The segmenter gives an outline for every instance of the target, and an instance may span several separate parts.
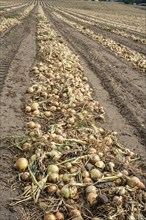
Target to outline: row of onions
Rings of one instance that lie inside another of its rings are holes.
[[[144,183],[138,177],[131,172],[133,166],[136,171],[137,164],[133,161],[136,159],[136,155],[128,149],[119,145],[116,140],[116,132],[107,131],[100,127],[96,127],[96,122],[104,121],[105,114],[104,110],[97,101],[93,100],[92,89],[89,85],[88,80],[84,73],[77,56],[73,54],[57,33],[52,28],[49,22],[44,15],[41,7],[39,7],[39,12],[37,28],[37,39],[38,53],[36,65],[32,69],[31,73],[32,79],[31,85],[27,90],[27,95],[25,105],[25,110],[28,121],[26,128],[26,133],[28,136],[28,141],[22,144],[22,155],[16,162],[16,167],[20,181],[24,187],[24,192],[15,199],[11,205],[16,205],[22,202],[29,202],[33,201],[38,210],[37,216],[34,219],[55,220],[60,220],[69,219],[76,220],[89,219],[93,220],[128,219],[135,220],[139,218],[144,219],[143,213],[146,200],[145,187]]]
[[[26,10],[15,17],[13,18],[9,18],[1,17],[0,20],[0,34],[7,30],[9,28],[17,24],[20,24],[22,19],[23,19],[27,16],[28,16],[30,12],[34,7],[34,5],[30,5],[32,6],[29,6]]]
[[[75,28],[82,33],[97,41],[104,46],[108,48],[118,56],[122,57],[125,60],[131,63],[132,63],[133,66],[140,69],[145,72],[146,67],[146,63],[145,56],[129,48],[128,47],[116,42],[113,40],[109,38],[104,37],[103,35],[94,33],[93,31],[87,28],[70,20],[69,20],[58,13],[56,12],[54,12],[55,16],[64,21],[71,26]],[[76,21],[80,19],[75,17]],[[70,17],[74,17],[73,15],[69,15]]]
[[[101,18],[93,17],[88,17],[84,15],[80,14],[76,12],[71,11],[73,10],[69,10],[69,9],[64,11],[64,9],[63,8],[59,9],[60,8],[54,8],[60,11],[62,11],[66,14],[70,16],[73,15],[74,15],[73,18],[78,18],[78,20],[83,22],[86,23],[96,26],[102,29],[119,35],[124,37],[132,39],[134,41],[139,42],[145,44],[146,44],[146,39],[135,35],[136,34],[132,34],[125,30],[121,30],[121,27],[122,26],[111,23],[107,24],[107,20],[101,20]]]

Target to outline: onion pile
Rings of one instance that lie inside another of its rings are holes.
[[[9,18],[1,17],[0,20],[0,33],[2,33],[8,29],[8,28],[17,24],[21,23],[21,20],[27,16],[34,7],[34,5],[30,5],[24,12],[20,13],[17,17],[13,18]]]
[[[32,71],[32,79],[31,86],[27,91],[27,95],[24,109],[27,115],[28,122],[26,128],[26,132],[29,137],[29,141],[23,144],[22,148],[27,156],[26,164],[20,165],[16,161],[16,167],[20,173],[21,180],[26,187],[23,194],[19,196],[13,204],[17,204],[24,201],[34,200],[38,210],[38,215],[44,216],[44,220],[53,219],[61,220],[66,219],[121,219],[121,212],[126,216],[132,214],[124,212],[127,206],[130,208],[133,200],[142,216],[143,203],[137,202],[137,191],[141,194],[144,203],[144,185],[140,179],[134,179],[129,171],[130,161],[137,156],[127,150],[125,147],[120,148],[116,140],[116,133],[108,131],[96,126],[96,119],[99,124],[101,120],[100,116],[104,116],[105,112],[98,102],[93,99],[92,92],[79,61],[78,57],[72,53],[60,37],[51,27],[49,22],[44,16],[40,9],[37,27],[38,60]],[[122,165],[127,155],[130,159],[128,162]],[[33,111],[39,111],[39,116],[34,114]],[[45,112],[49,112],[48,116]]]

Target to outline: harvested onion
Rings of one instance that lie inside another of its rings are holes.
[[[24,171],[28,166],[28,162],[26,158],[19,158],[16,162],[16,166],[19,171]]]

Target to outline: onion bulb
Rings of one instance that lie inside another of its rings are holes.
[[[44,217],[44,220],[56,220],[56,216],[55,215],[50,213],[46,213]]]
[[[57,165],[52,165],[54,164],[48,166],[48,173],[59,173],[59,169]]]
[[[56,219],[57,220],[64,220],[64,216],[63,213],[62,213],[58,211],[55,213]]]
[[[57,186],[55,185],[49,185],[47,188],[47,192],[51,194],[52,194],[56,193],[57,189]]]
[[[145,185],[140,181],[140,179],[134,176],[133,177],[129,178],[131,177],[127,177],[127,184],[131,187],[135,187],[136,186],[141,189],[145,189]]]
[[[34,129],[36,126],[36,124],[32,121],[31,120],[28,124],[28,126],[30,129]]]
[[[87,201],[90,205],[94,205],[97,204],[97,194],[95,193],[89,193],[87,197]]]
[[[50,182],[54,183],[58,182],[59,178],[59,174],[57,173],[50,173],[48,179]]]
[[[38,110],[39,106],[39,104],[35,102],[35,104],[34,102],[31,106],[32,111]]]
[[[19,158],[16,162],[16,166],[19,171],[24,171],[28,166],[28,160],[25,158]]]
[[[30,175],[29,172],[25,172],[21,174],[21,179],[24,181],[28,181],[30,179]]]
[[[68,186],[64,186],[64,188],[63,186],[60,192],[63,197],[67,199],[70,198],[70,188]]]
[[[93,185],[91,185],[86,188],[86,192],[87,194],[92,193],[96,193],[97,192],[97,188]]]
[[[77,209],[75,209],[77,208],[73,209],[69,212],[69,216],[72,217],[80,217],[81,216],[81,212]]]
[[[101,178],[103,174],[97,169],[95,168],[90,171],[90,175],[92,180],[96,181]]]

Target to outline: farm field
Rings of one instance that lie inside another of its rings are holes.
[[[0,195],[0,220],[7,220],[146,220],[146,119],[145,115],[146,103],[146,53],[145,6],[139,8],[134,5],[127,5],[110,2],[99,2],[71,0],[0,0],[0,106]]]

